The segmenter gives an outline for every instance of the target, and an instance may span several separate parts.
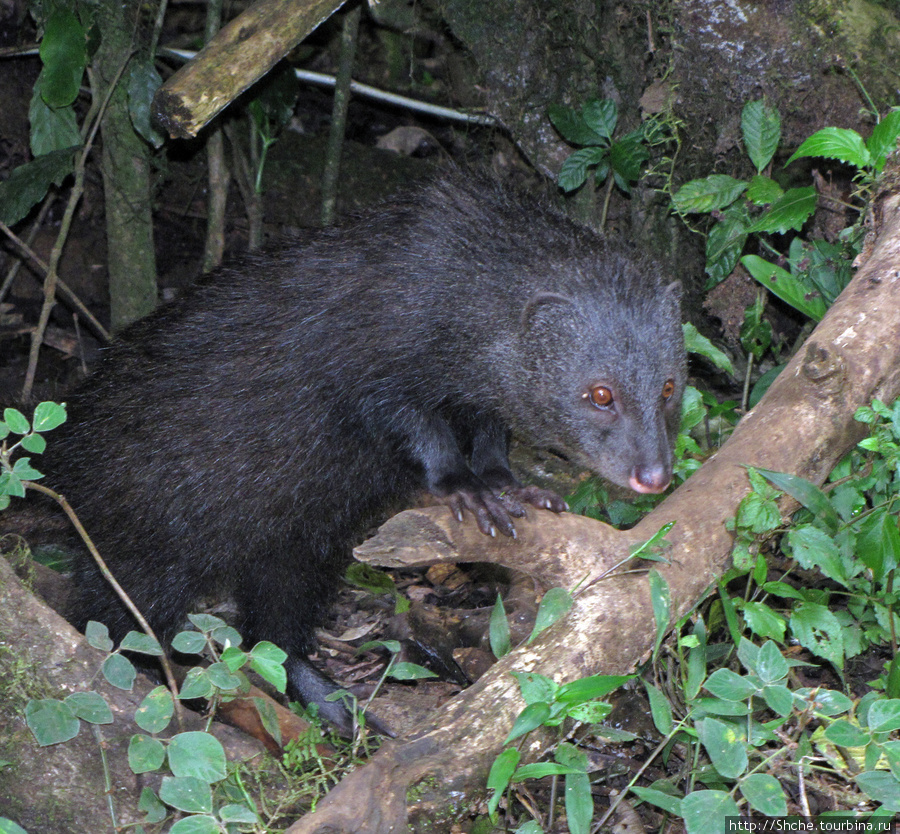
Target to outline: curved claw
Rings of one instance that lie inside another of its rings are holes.
[[[519,486],[509,490],[519,501],[529,504],[537,508],[549,510],[555,513],[561,513],[569,510],[568,506],[564,499],[555,492],[535,486]]]
[[[489,489],[479,490],[460,489],[439,499],[453,511],[458,521],[463,521],[465,509],[473,514],[480,531],[486,535],[496,536],[497,531],[509,537],[515,537],[515,529],[512,518],[520,518],[525,516],[525,508],[511,495],[497,495]]]

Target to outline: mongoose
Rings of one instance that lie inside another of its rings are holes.
[[[372,521],[425,490],[442,498],[461,519],[470,511],[483,532],[511,535],[526,503],[560,512],[566,504],[550,492],[520,485],[508,467],[509,430],[639,492],[660,492],[669,485],[685,375],[678,286],[667,281],[657,266],[627,247],[578,226],[550,207],[476,175],[456,173],[396,197],[340,227],[314,232],[305,240],[220,268],[175,302],[126,329],[69,402],[70,419],[44,457],[48,478],[69,498],[114,574],[163,640],[173,635],[198,597],[224,584],[238,599],[242,620],[236,624],[249,646],[265,638],[286,650],[290,697],[319,704],[322,715],[346,730],[350,718],[340,704],[323,700],[336,686],[306,659],[355,544]],[[86,553],[75,570],[80,590],[74,621],[100,620],[120,639],[134,624]]]

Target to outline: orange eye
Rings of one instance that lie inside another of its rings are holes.
[[[589,390],[587,395],[594,406],[604,408],[610,406],[614,399],[611,390],[603,386],[597,386]]]
[[[669,378],[664,384],[662,388],[662,395],[663,399],[668,400],[674,395],[675,391],[675,385],[673,380]]]

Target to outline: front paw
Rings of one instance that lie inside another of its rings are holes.
[[[526,515],[525,509],[519,501],[512,496],[512,491],[498,495],[489,489],[471,489],[463,488],[442,496],[437,496],[442,503],[449,507],[459,521],[463,521],[466,509],[473,514],[477,524],[482,533],[495,537],[498,530],[504,535],[515,538],[516,534],[512,518],[520,518]]]

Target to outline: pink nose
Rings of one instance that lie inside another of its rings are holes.
[[[663,492],[669,485],[671,478],[666,472],[662,464],[652,466],[636,466],[632,471],[629,481],[629,485],[635,492],[655,494]]]

